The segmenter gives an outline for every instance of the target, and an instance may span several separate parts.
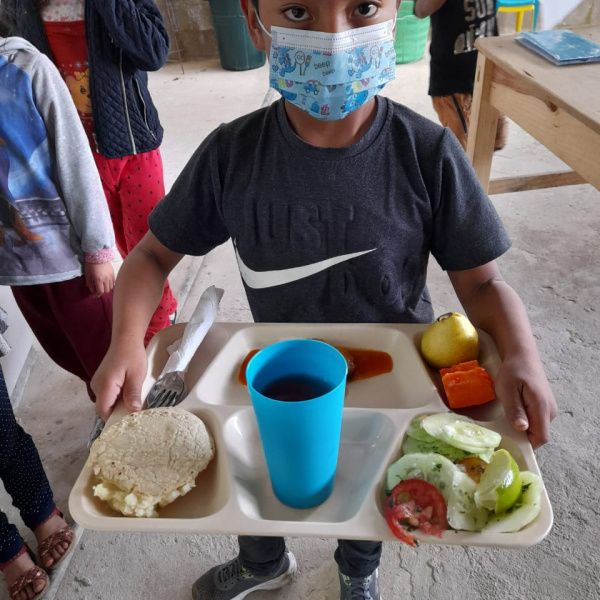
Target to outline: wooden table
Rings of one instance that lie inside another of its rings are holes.
[[[479,53],[467,152],[484,188],[491,194],[588,182],[600,190],[600,63],[558,67],[517,43],[514,35],[491,38],[480,38],[476,43]],[[505,114],[571,167],[573,171],[521,177],[513,177],[489,181],[497,119],[499,114]],[[578,33],[600,44],[600,25],[575,29]]]

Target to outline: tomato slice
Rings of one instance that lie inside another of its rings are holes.
[[[411,546],[417,546],[416,538],[409,531],[418,530],[426,534],[441,537],[443,531],[448,528],[447,519],[447,508],[445,500],[438,488],[426,481],[417,479],[409,479],[401,482],[395,486],[385,501],[384,515],[391,530],[401,541]]]

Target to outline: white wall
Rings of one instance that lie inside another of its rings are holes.
[[[5,337],[11,346],[11,350],[8,355],[0,359],[6,382],[9,394],[12,394],[14,387],[23,367],[34,339],[33,334],[28,326],[16,304],[10,288],[5,286],[0,286],[0,305],[8,314],[8,321],[9,327],[5,335]]]
[[[557,25],[573,10],[580,4],[582,0],[540,0],[538,22],[538,30],[551,29]]]

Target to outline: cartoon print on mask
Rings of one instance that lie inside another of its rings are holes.
[[[17,207],[15,199],[9,188],[8,183],[10,168],[10,159],[5,140],[0,137],[0,245],[4,245],[6,237],[6,228],[11,228],[16,232],[20,239],[16,244],[39,241],[44,239],[27,228]]]
[[[326,116],[330,114],[330,108],[328,104],[321,105],[315,101],[310,105],[310,111],[316,115],[322,116]]]
[[[75,71],[72,75],[68,75],[65,79],[67,85],[69,89],[75,105],[79,113],[86,115],[91,113],[92,111],[89,80],[89,69],[82,71]]]
[[[319,81],[315,80],[310,80],[308,81],[307,81],[304,89],[307,94],[314,94],[315,96],[319,94],[320,93],[321,85]]]
[[[383,47],[379,46],[373,46],[371,49],[371,63],[378,69],[380,66],[383,55]]]
[[[351,95],[347,98],[345,102],[342,106],[342,112],[351,112],[355,110],[364,104],[369,95],[369,91],[362,91],[362,92]]]
[[[272,70],[278,73],[281,77],[285,77],[286,74],[293,73],[298,69],[299,75],[304,76],[312,60],[311,54],[307,55],[302,51],[297,51],[294,56],[294,63],[290,56],[290,49],[279,47],[274,49],[273,54],[273,59]]]
[[[306,71],[310,64],[313,56],[309,55],[308,56],[302,51],[298,51],[295,56],[296,63],[299,67],[299,74],[303,77],[306,73]]]
[[[348,75],[360,79],[364,73],[370,69],[373,63],[374,54],[373,50],[377,49],[372,47],[368,62],[366,54],[367,49],[363,48],[357,48],[348,53]]]

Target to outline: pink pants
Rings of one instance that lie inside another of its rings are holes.
[[[124,259],[148,231],[148,218],[152,210],[165,194],[162,160],[160,150],[156,149],[145,153],[112,159],[94,152],[94,157],[101,177],[115,232],[117,248]],[[167,282],[159,305],[151,319],[145,338],[146,345],[155,333],[170,325],[169,316],[177,310],[177,302]]]

